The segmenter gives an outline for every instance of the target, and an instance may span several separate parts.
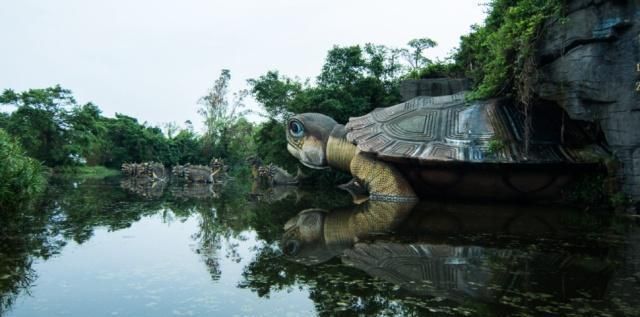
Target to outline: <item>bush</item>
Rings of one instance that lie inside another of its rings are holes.
[[[428,65],[418,70],[410,72],[407,76],[407,78],[421,79],[434,78],[457,78],[466,77],[463,68],[459,64],[448,62],[437,62]]]
[[[472,98],[486,98],[501,95],[521,95],[519,84],[527,81],[534,75],[526,65],[531,62],[535,52],[535,43],[541,34],[545,20],[560,16],[564,1],[558,0],[492,0],[489,5],[489,13],[483,26],[473,26],[471,34],[461,37],[460,49],[454,54],[454,59],[459,66],[464,69],[465,74],[475,82],[476,88],[472,94]]]
[[[27,156],[21,146],[2,129],[0,130],[0,211],[12,210],[32,201],[38,194],[42,192],[45,186],[45,179],[41,163]]]

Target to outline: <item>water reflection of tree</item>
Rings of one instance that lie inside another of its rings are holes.
[[[238,241],[245,239],[241,233],[254,228],[259,238],[273,242],[277,238],[283,222],[296,211],[290,207],[296,202],[291,199],[269,205],[252,203],[247,200],[248,184],[234,182],[223,188],[217,198],[196,199],[173,196],[171,191],[166,190],[162,196],[142,198],[133,193],[119,189],[119,179],[96,180],[53,179],[45,200],[38,208],[11,215],[5,214],[0,215],[0,295],[3,311],[8,309],[21,291],[27,291],[37,277],[30,266],[36,258],[46,259],[59,253],[69,239],[81,245],[92,237],[96,228],[106,228],[109,232],[127,228],[144,217],[158,214],[166,221],[184,221],[195,216],[198,220],[198,231],[192,235],[197,244],[196,250],[202,257],[214,280],[221,276],[219,261],[222,256],[236,262],[241,262]],[[227,250],[225,254],[220,254],[221,249]]]
[[[425,315],[434,316],[465,313],[465,308],[461,308],[459,304],[438,298],[427,299],[415,297],[407,292],[400,291],[392,284],[370,276],[359,270],[342,265],[339,259],[334,259],[321,265],[313,266],[308,266],[286,260],[275,246],[264,245],[259,251],[255,258],[243,271],[243,280],[238,287],[250,289],[260,297],[269,298],[271,294],[284,291],[291,291],[295,289],[308,289],[309,297],[314,303],[317,313],[321,316],[333,316],[337,315],[354,316],[421,316]]]
[[[2,244],[0,247],[0,253],[2,256],[0,259],[0,284],[0,313],[6,311],[10,308],[21,291],[29,288],[35,280],[37,276],[31,267],[32,265],[32,259],[30,255],[24,251],[6,248],[6,246],[17,242],[10,239],[6,239],[6,237],[0,237]]]
[[[196,200],[171,199],[164,204],[178,215],[198,215],[199,223],[199,231],[192,236],[198,243],[198,249],[214,278],[219,278],[218,265],[219,256],[218,251],[224,248],[226,252],[225,257],[237,263],[242,260],[238,251],[238,241],[246,240],[241,234],[248,230],[255,230],[259,239],[271,244],[280,237],[283,223],[301,208],[316,205],[321,202],[326,204],[345,203],[350,199],[340,191],[325,191],[325,196],[309,195],[304,199],[297,202],[295,195],[289,196],[282,200],[268,203],[258,203],[252,202],[247,199],[250,188],[249,183],[239,181],[229,183],[219,191],[220,196],[214,199]]]
[[[135,222],[146,216],[156,213],[162,206],[162,200],[141,200],[137,197],[120,190],[113,190],[117,182],[97,180],[86,181],[64,180],[57,180],[49,190],[47,202],[44,209],[48,212],[51,225],[62,234],[65,238],[73,240],[80,244],[85,242],[92,237],[95,228],[102,227],[107,228],[110,232],[130,227]]]
[[[227,252],[224,256],[236,262],[241,262],[240,254],[237,249],[239,245],[232,241],[243,238],[239,235],[250,226],[251,210],[247,207],[248,203],[243,194],[246,190],[245,184],[239,183],[230,183],[218,190],[218,197],[203,197],[203,199],[184,199],[184,195],[174,196],[177,191],[171,191],[171,195],[165,197],[164,207],[172,211],[176,217],[183,219],[196,216],[198,220],[198,231],[191,236],[197,242],[196,253],[200,254],[213,280],[218,280],[222,274],[219,263],[220,259],[220,250],[224,248]]]
[[[145,215],[152,214],[160,210],[161,201],[142,201],[119,190],[113,190],[115,185],[108,181],[87,181],[64,179],[53,179],[41,204],[33,208],[11,213],[0,213],[0,313],[9,310],[18,295],[22,292],[27,292],[37,277],[32,268],[33,259],[47,259],[58,254],[70,239],[81,245],[92,237],[95,228],[100,227],[113,231],[129,227]]]
[[[47,259],[57,254],[66,243],[62,237],[56,233],[56,229],[48,224],[48,215],[44,213],[26,213],[22,212],[0,213],[0,313],[9,310],[18,295],[29,288],[38,276],[32,268],[33,258],[39,258]]]

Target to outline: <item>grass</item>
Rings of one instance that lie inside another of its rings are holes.
[[[55,168],[55,174],[64,176],[68,176],[79,177],[87,179],[98,179],[120,175],[120,171],[116,169],[112,169],[102,166],[75,166],[71,167],[59,167]]]

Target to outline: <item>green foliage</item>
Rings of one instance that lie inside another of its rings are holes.
[[[109,159],[113,145],[106,136],[110,133],[107,119],[102,117],[100,109],[92,103],[83,105],[74,107],[69,114],[67,122],[73,128],[69,130],[69,146],[70,152],[85,159],[87,165],[93,165],[106,164]]]
[[[255,153],[255,139],[254,135],[255,131],[254,125],[244,118],[240,118],[232,123],[226,131],[226,136],[224,137],[226,154],[224,155],[217,155],[214,153],[214,157],[220,156],[225,158],[226,162],[236,165],[244,163],[247,158]]]
[[[144,124],[138,123],[137,119],[120,114],[116,114],[116,118],[103,118],[103,123],[106,129],[106,133],[99,138],[107,145],[108,151],[103,152],[104,156],[101,163],[109,167],[119,168],[123,162],[159,161],[166,165],[171,165],[177,163],[181,158],[176,148],[175,144],[165,137],[161,129],[156,127],[149,127]]]
[[[266,162],[275,162],[285,168],[290,169],[297,165],[297,160],[286,151],[287,143],[285,136],[285,125],[281,122],[272,119],[259,125],[255,134],[256,152],[257,156]]]
[[[499,95],[512,94],[518,82],[524,81],[535,74],[525,69],[525,63],[533,57],[535,42],[540,34],[545,20],[551,17],[559,16],[563,2],[559,0],[494,0],[489,3],[489,13],[483,26],[473,25],[471,34],[461,37],[460,47],[454,55],[455,62],[464,69],[465,74],[475,82],[476,86],[471,98],[485,98]]]
[[[401,66],[395,53],[383,46],[368,44],[363,48],[359,46],[335,47],[329,51],[321,72],[317,78],[317,86],[301,82],[281,75],[276,71],[272,71],[256,79],[249,80],[251,91],[258,101],[264,106],[272,119],[282,122],[292,113],[311,112],[321,112],[333,117],[340,122],[344,122],[351,116],[360,115],[369,111],[376,107],[387,106],[400,100],[398,88],[399,77],[396,73]]]
[[[36,159],[51,167],[66,166],[91,166],[102,165],[118,169],[123,162],[159,161],[166,165],[182,163],[207,164],[212,156],[204,153],[203,138],[194,133],[191,127],[182,130],[174,129],[175,137],[171,138],[164,135],[160,128],[149,126],[145,123],[139,123],[137,119],[117,113],[114,119],[102,116],[100,109],[92,103],[77,105],[69,90],[57,86],[43,89],[32,89],[18,93],[8,89],[0,97],[0,104],[10,105],[17,108],[10,113],[0,113],[0,126],[20,142],[27,155]],[[246,120],[237,127],[233,126],[227,127],[231,133],[248,130]],[[244,141],[252,139],[244,136]]]
[[[0,163],[0,198],[0,210],[12,210],[33,200],[44,189],[45,181],[41,165],[39,162],[26,156],[21,146],[2,129],[0,127]]]
[[[452,62],[444,61],[439,61],[431,64],[417,70],[413,70],[409,72],[406,76],[406,78],[413,79],[438,78],[461,78],[465,77],[464,70],[459,64]]]
[[[277,120],[281,120],[288,115],[287,109],[283,105],[291,104],[296,96],[303,90],[303,84],[295,80],[280,75],[278,71],[270,71],[256,79],[250,79],[248,82],[252,89],[253,95],[258,102],[262,104],[270,118]]]
[[[491,154],[496,154],[500,151],[504,149],[506,147],[506,143],[504,141],[497,139],[491,139],[488,143],[488,153]]]
[[[412,49],[411,51],[407,50],[403,50],[402,52],[406,59],[409,63],[412,71],[416,71],[423,65],[428,65],[432,63],[429,59],[423,56],[422,52],[426,49],[431,48],[437,46],[436,42],[428,38],[421,38],[417,39],[413,39],[408,42],[408,46]]]
[[[253,127],[243,116],[249,112],[243,110],[244,106],[244,98],[248,95],[248,91],[241,91],[234,94],[233,100],[229,100],[228,95],[228,88],[231,75],[229,70],[224,69],[207,94],[200,99],[201,107],[198,112],[203,116],[206,129],[206,133],[203,140],[203,152],[206,157],[221,157],[227,159],[227,162],[236,163],[241,161],[253,152],[252,139]]]
[[[172,148],[177,154],[176,159],[176,163],[179,164],[194,163],[205,164],[202,154],[202,142],[200,137],[191,129],[183,129],[178,132],[176,136],[171,139]]]
[[[69,143],[65,141],[69,136],[69,127],[66,121],[68,116],[68,109],[76,104],[69,90],[63,89],[59,86],[42,89],[31,89],[21,93],[17,93],[11,90],[5,90],[0,97],[0,104],[11,105],[17,108],[7,119],[5,129],[12,135],[18,138],[23,147],[29,155],[43,162],[49,166],[71,163]]]
[[[331,50],[328,53],[320,75],[318,77],[319,86],[328,87],[332,86],[339,87],[344,87],[353,85],[363,77],[366,64],[361,47],[360,46],[335,47]]]

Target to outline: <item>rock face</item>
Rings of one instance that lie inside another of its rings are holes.
[[[600,127],[609,146],[621,164],[617,177],[620,181],[623,190],[636,202],[640,201],[640,86],[640,14],[640,0],[630,0],[606,1],[601,0],[568,0],[563,18],[555,19],[546,22],[543,37],[539,40],[537,49],[538,79],[535,90],[541,99],[555,102],[566,110],[571,119],[587,121],[595,123]]]
[[[401,83],[400,92],[403,100],[406,101],[418,96],[435,96],[452,95],[470,88],[470,84],[469,80],[465,79],[439,78],[435,78],[431,79],[407,80]]]

